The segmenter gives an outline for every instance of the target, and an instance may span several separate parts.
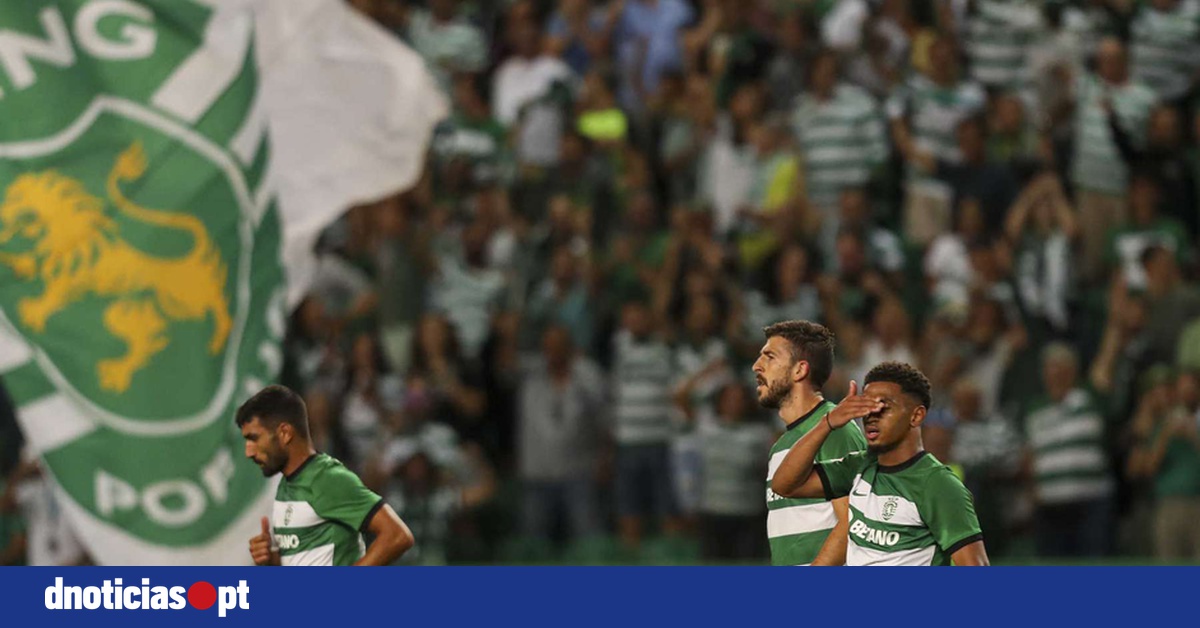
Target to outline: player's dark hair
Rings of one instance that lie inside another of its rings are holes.
[[[929,408],[931,404],[931,384],[927,377],[919,370],[910,364],[899,362],[883,362],[871,369],[865,377],[864,386],[877,382],[893,383],[899,386],[902,392],[911,396],[918,400],[924,407]]]
[[[815,390],[820,390],[829,378],[832,370],[834,351],[834,333],[823,325],[814,322],[801,320],[780,322],[764,327],[763,332],[766,338],[781,337],[789,343],[793,361],[803,360],[809,362],[810,376]]]
[[[283,385],[272,385],[265,388],[243,403],[237,410],[235,421],[238,427],[242,427],[256,418],[267,428],[273,429],[281,423],[288,423],[305,439],[309,439],[309,430],[306,406],[300,395]]]

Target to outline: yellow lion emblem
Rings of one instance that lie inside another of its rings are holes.
[[[107,196],[122,214],[144,224],[187,232],[193,243],[189,252],[177,258],[159,258],[140,251],[123,240],[115,220],[106,214],[104,201],[88,192],[80,182],[50,170],[20,175],[7,189],[0,210],[0,246],[20,235],[36,242],[31,252],[0,253],[0,261],[24,279],[40,278],[45,284],[41,295],[21,299],[16,312],[24,325],[35,333],[42,333],[49,318],[89,294],[111,299],[102,316],[106,330],[127,346],[124,355],[98,362],[97,373],[100,388],[118,393],[127,390],[135,373],[147,365],[153,356],[168,346],[168,321],[205,320],[210,314],[215,325],[207,350],[214,356],[222,351],[232,326],[224,290],[228,272],[203,223],[192,215],[147,209],[131,202],[121,190],[121,183],[139,179],[146,171],[146,156],[140,143],[135,143],[119,156],[107,178]]]

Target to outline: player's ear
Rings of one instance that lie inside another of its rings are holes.
[[[928,412],[924,405],[920,405],[915,407],[914,411],[910,417],[910,423],[911,427],[918,428],[922,425]]]
[[[792,367],[793,381],[798,382],[802,381],[808,377],[810,373],[810,364],[805,360],[797,360]]]
[[[295,431],[292,425],[286,422],[281,422],[277,434],[278,439],[283,446],[289,445],[295,435]]]

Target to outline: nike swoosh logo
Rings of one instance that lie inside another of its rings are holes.
[[[857,496],[869,496],[869,493],[866,493],[852,492],[852,495]]]

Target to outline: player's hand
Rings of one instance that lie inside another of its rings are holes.
[[[877,400],[859,395],[857,384],[854,380],[850,381],[848,395],[827,415],[828,424],[834,429],[841,428],[855,419],[860,417],[864,417],[883,409],[883,404]]]
[[[256,565],[263,566],[278,564],[277,553],[272,550],[270,528],[268,518],[264,516],[261,520],[262,530],[261,534],[250,539],[249,544],[250,553]]]

